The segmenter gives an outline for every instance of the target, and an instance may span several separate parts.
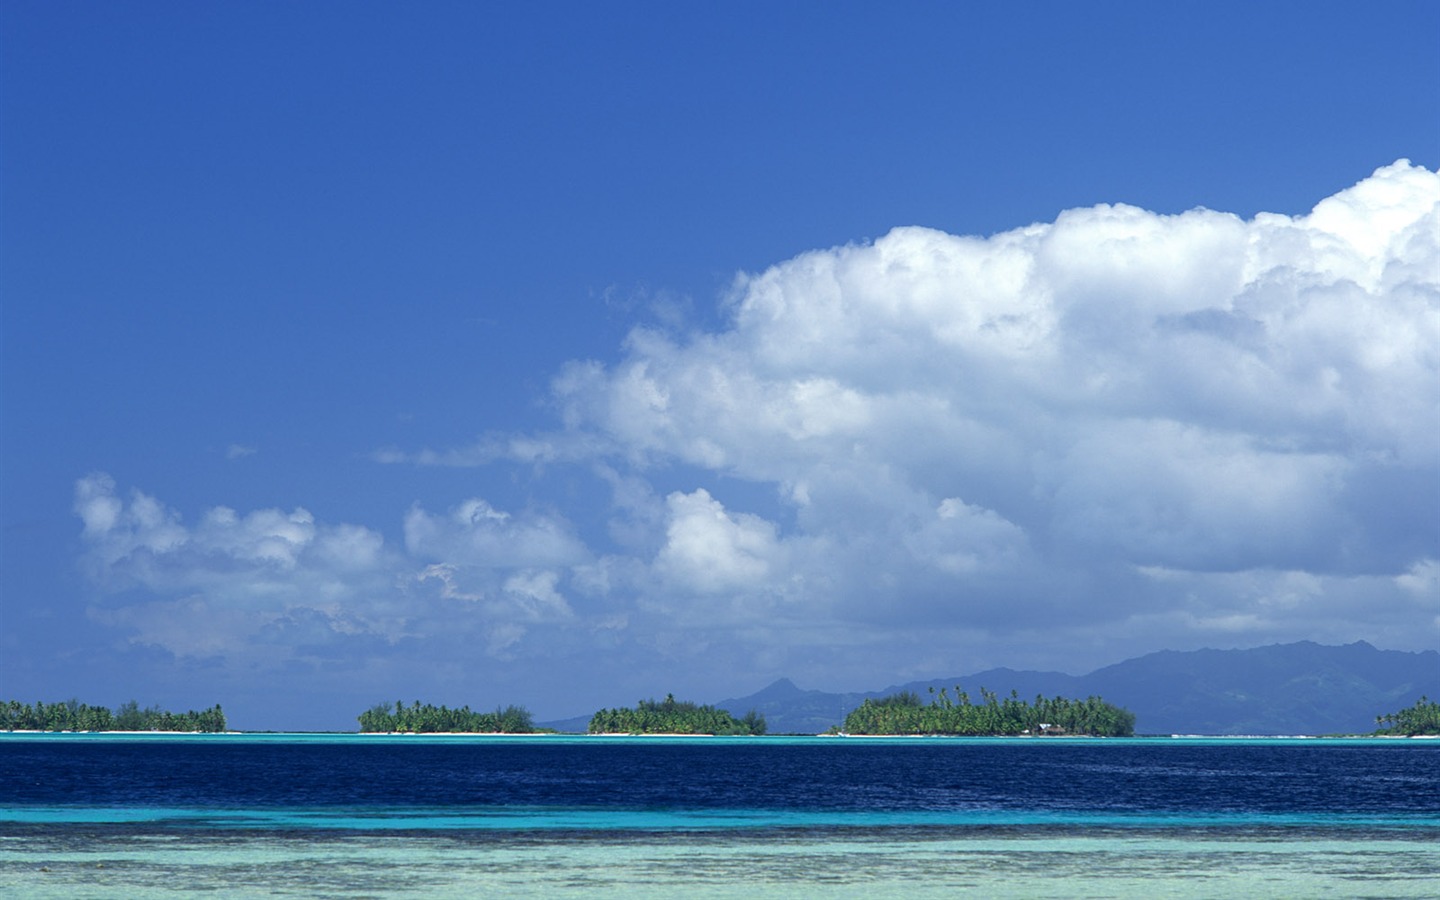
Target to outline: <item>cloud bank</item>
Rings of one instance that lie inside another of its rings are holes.
[[[529,467],[539,484],[559,466],[609,485],[608,529],[588,534],[555,511],[503,512],[476,498],[438,515],[414,507],[403,518],[404,547],[390,547],[369,527],[319,524],[306,512],[212,510],[190,527],[143,493],[123,502],[105,477],[83,479],[76,490],[90,569],[99,585],[135,585],[160,598],[103,607],[109,619],[174,652],[228,653],[236,639],[271,647],[302,620],[317,634],[425,640],[435,628],[472,628],[495,658],[601,647],[639,672],[684,671],[726,689],[754,687],[740,672],[866,683],[1001,664],[1077,670],[1165,646],[1248,645],[1274,640],[1369,641],[1395,648],[1435,647],[1440,629],[1440,176],[1402,160],[1319,203],[1309,215],[1240,217],[1204,209],[1166,216],[1119,204],[1065,211],[1054,220],[983,238],[903,226],[872,242],[814,251],[737,279],[723,301],[727,327],[710,333],[636,327],[615,362],[574,361],[552,383],[559,425],[550,435],[490,435],[472,448],[383,452],[383,462]],[[212,621],[224,636],[202,641],[156,623],[159,609]]]

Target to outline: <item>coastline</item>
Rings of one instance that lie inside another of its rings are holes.
[[[722,739],[739,738],[749,741],[833,740],[842,739],[869,741],[980,741],[1063,743],[1099,741],[1105,743],[1177,741],[1210,742],[1285,741],[1310,742],[1377,741],[1440,741],[1440,735],[1331,734],[1327,735],[1280,734],[1275,735],[1165,734],[1106,737],[1087,735],[1024,735],[872,734],[838,733],[742,735],[718,735],[711,733],[640,733],[618,732],[594,733],[546,731],[536,732],[398,732],[312,731],[253,731],[227,730],[222,732],[105,730],[97,731],[12,729],[0,731],[0,736],[30,737],[63,736],[99,738],[107,737],[142,738],[199,738],[214,737],[283,739],[288,737],[352,739],[387,738],[393,739],[426,738],[453,739],[555,739],[560,740],[636,738],[671,739]]]
[[[93,735],[126,735],[130,736],[153,735],[193,735],[197,736],[206,735],[240,735],[248,733],[236,730],[216,731],[145,730],[122,730],[116,729],[94,730],[50,730],[28,729],[8,729],[0,732],[2,734],[46,735],[50,734]]]

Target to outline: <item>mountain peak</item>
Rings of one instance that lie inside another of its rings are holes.
[[[805,693],[802,689],[798,688],[789,678],[781,677],[751,696],[756,698],[771,699],[779,699]]]

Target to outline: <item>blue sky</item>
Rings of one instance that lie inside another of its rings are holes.
[[[862,689],[1003,665],[1079,672],[1155,649],[1363,639],[1397,650],[1440,646],[1440,185],[1440,68],[1435,4],[523,4],[6,4],[0,13],[0,696],[225,707],[239,728],[346,728],[376,700],[525,705],[547,719],[670,692],[706,701],[748,693],[781,676],[826,689]]]

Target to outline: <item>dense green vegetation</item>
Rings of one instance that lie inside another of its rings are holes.
[[[724,735],[760,735],[766,733],[765,717],[752,710],[739,720],[728,712],[711,706],[676,700],[671,694],[663,701],[641,700],[636,708],[604,709],[596,713],[589,722],[588,731],[593,734],[701,734]]]
[[[915,693],[906,691],[877,700],[868,699],[846,716],[842,729],[845,733],[884,735],[916,734],[929,735],[976,735],[1066,734],[1101,736],[1127,736],[1134,733],[1134,714],[1092,696],[1083,701],[1037,696],[1033,704],[1020,700],[1015,692],[1003,699],[981,688],[981,702],[975,703],[957,686],[953,699],[944,687],[925,705]]]
[[[1423,696],[1412,706],[1394,713],[1376,716],[1376,724],[1382,727],[1375,733],[1385,735],[1440,735],[1440,704]]]
[[[531,713],[524,708],[512,705],[489,712],[475,712],[467,706],[457,709],[415,702],[408,708],[398,701],[391,707],[381,703],[358,716],[361,733],[407,732],[412,733],[533,733],[535,729]]]
[[[105,707],[82,704],[76,699],[62,702],[25,704],[13,700],[0,704],[0,730],[67,731],[150,731],[173,732],[222,732],[226,730],[226,718],[219,705],[207,710],[172,713],[156,707],[141,709],[135,701],[129,701],[113,712]]]

